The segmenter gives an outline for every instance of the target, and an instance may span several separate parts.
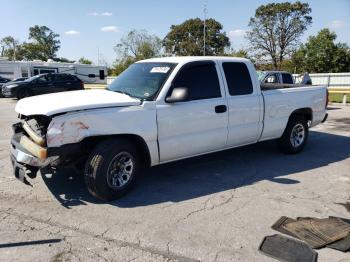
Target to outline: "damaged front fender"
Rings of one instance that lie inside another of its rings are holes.
[[[135,135],[143,139],[147,146],[150,153],[152,165],[159,163],[157,140],[156,108],[154,103],[145,103],[141,106],[117,107],[81,111],[69,113],[52,117],[50,124],[48,127],[46,136],[48,149],[61,147],[70,144],[78,144],[85,139],[91,137],[118,135]]]
[[[53,121],[49,124],[47,135],[47,145],[50,147],[57,147],[66,144],[76,143],[79,142],[85,138],[90,136],[89,126],[85,124],[81,121],[72,120],[65,120],[61,121]]]

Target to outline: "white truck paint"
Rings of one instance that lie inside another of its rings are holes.
[[[47,144],[45,150],[57,149],[66,146],[82,143],[90,138],[116,137],[126,135],[140,138],[146,144],[146,150],[142,154],[149,153],[149,165],[153,166],[167,162],[254,143],[265,140],[281,138],[293,113],[303,114],[310,128],[325,120],[326,114],[326,88],[322,86],[302,87],[261,91],[259,81],[253,64],[248,59],[224,57],[168,57],[144,60],[137,63],[142,65],[146,63],[169,63],[174,65],[172,69],[158,66],[150,72],[163,73],[170,72],[154,98],[147,101],[107,90],[83,91],[77,91],[39,96],[20,100],[15,109],[25,121],[36,116],[43,116],[49,119],[46,136]],[[188,100],[180,102],[166,102],[177,76],[185,73],[186,67],[191,68],[192,63],[209,63],[214,65],[220,88],[220,93],[217,97],[208,99]],[[251,79],[252,93],[239,95],[230,95],[227,77],[223,67],[224,63],[242,64],[248,69],[247,73]],[[13,154],[16,162],[30,168],[29,163],[34,163],[31,158],[35,158],[36,166],[41,167],[40,163],[49,164],[47,159],[40,160],[30,154],[24,158],[14,144]],[[18,159],[18,154],[22,156]]]

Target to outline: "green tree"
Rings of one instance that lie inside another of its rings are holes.
[[[284,59],[291,56],[298,45],[301,36],[312,22],[312,17],[308,15],[312,12],[309,4],[298,2],[292,3],[287,2],[281,3],[273,3],[265,5],[262,5],[256,9],[255,16],[250,19],[249,25],[250,29],[247,33],[246,37],[256,58],[261,61],[266,60],[271,63],[275,69],[280,69]]]
[[[238,50],[235,50],[231,48],[230,50],[229,48],[229,50],[225,52],[225,56],[237,57],[248,58],[246,59],[251,59],[251,58],[248,53],[248,51],[242,48]]]
[[[73,63],[76,61],[72,60],[71,60],[67,58],[61,57],[57,57],[53,59],[55,62],[69,63]]]
[[[54,59],[58,50],[59,50],[60,46],[59,34],[54,33],[51,29],[45,26],[40,26],[36,25],[29,28],[29,39],[31,42],[22,44],[25,51],[25,57],[29,60],[39,59],[45,61],[49,59]]]
[[[127,58],[120,59],[116,62],[110,70],[109,73],[109,75],[114,75],[116,76],[120,74],[132,64],[137,61],[134,59],[136,58],[129,57],[125,57]]]
[[[84,58],[86,57],[82,57],[77,61],[82,64],[86,64],[91,65],[92,63],[92,61],[88,59]]]
[[[114,49],[118,55],[119,59],[124,59],[129,57],[137,59],[137,60],[150,58],[158,56],[161,54],[161,40],[157,36],[149,34],[146,30],[141,30],[139,31],[135,30],[131,30],[125,37],[121,38],[120,42],[116,45]]]
[[[146,30],[141,30],[139,31],[135,30],[131,30],[127,35],[121,38],[120,42],[116,45],[114,49],[118,56],[118,57],[113,67],[110,72],[114,75],[118,75],[126,69],[131,64],[139,60],[160,56],[162,51],[162,45],[161,41],[157,36],[149,34]]]
[[[199,18],[187,20],[181,24],[177,25],[172,25],[170,28],[170,32],[168,33],[163,41],[163,45],[165,48],[167,53],[177,55],[189,56],[191,55],[195,56],[199,56],[204,54],[204,21]],[[217,21],[213,19],[206,19],[206,39],[205,37],[206,46],[205,51],[206,55],[220,55],[224,54],[225,48],[229,47],[230,43],[229,39],[226,34],[223,30],[222,24]]]
[[[310,36],[305,44],[301,46],[297,52],[293,56],[293,62],[296,68],[298,73],[306,72],[315,73],[338,72],[350,72],[350,50],[348,46],[344,43],[335,43],[336,38],[336,34],[328,29],[323,29],[315,36]]]
[[[21,60],[23,57],[23,51],[21,45],[21,44],[18,40],[11,36],[7,36],[7,37],[2,38],[0,42],[1,50],[1,56],[4,56],[9,58],[9,60]]]

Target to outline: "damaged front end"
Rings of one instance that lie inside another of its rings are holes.
[[[13,125],[13,129],[14,133],[11,142],[10,154],[15,177],[29,186],[30,184],[26,178],[35,178],[39,169],[49,166],[54,166],[58,162],[59,156],[50,156],[47,148],[46,137],[47,129],[51,120],[48,116],[32,116],[28,117],[20,115],[21,122],[19,122]]]

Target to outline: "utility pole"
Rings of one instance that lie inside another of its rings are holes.
[[[206,54],[206,26],[207,10],[208,12],[207,7],[207,0],[204,0],[203,12],[204,16],[204,20],[203,35],[203,41],[204,45],[203,48],[203,53],[205,57]]]
[[[100,53],[99,48],[98,46],[97,53],[98,57],[98,61],[97,62],[99,66],[100,64]]]

